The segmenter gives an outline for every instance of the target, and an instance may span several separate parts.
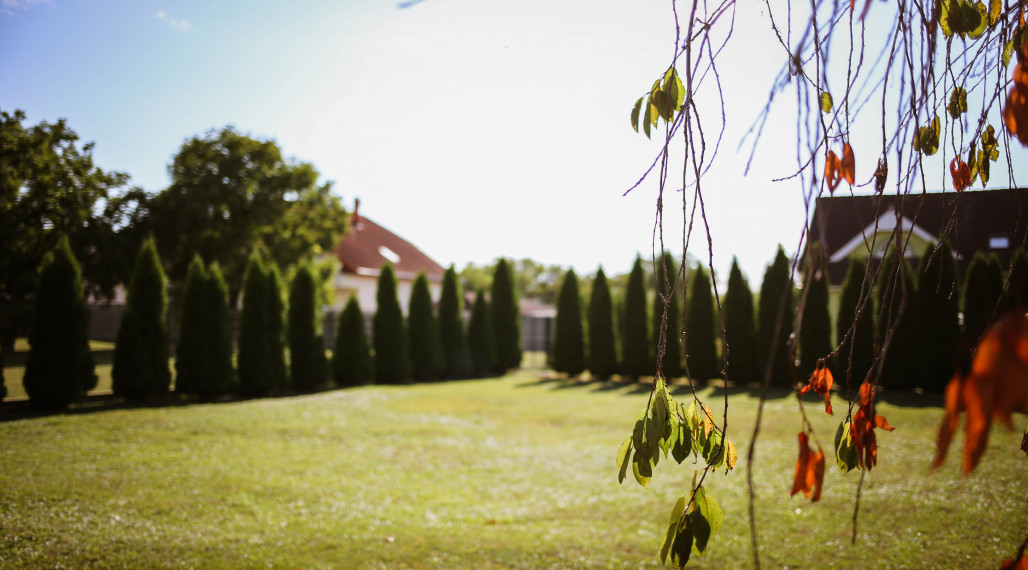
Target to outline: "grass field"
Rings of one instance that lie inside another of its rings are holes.
[[[612,383],[581,383],[545,378],[541,372],[522,372],[499,379],[395,387],[373,386],[286,398],[185,406],[122,408],[0,421],[0,567],[389,568],[632,568],[659,565],[657,551],[673,502],[689,485],[694,465],[660,462],[649,490],[630,480],[618,486],[614,454],[646,400],[646,387]],[[789,494],[800,423],[794,398],[780,395],[767,403],[754,469],[760,553],[764,567],[926,568],[995,567],[1015,552],[1028,528],[1028,460],[1017,448],[1021,433],[997,428],[981,466],[969,479],[960,478],[957,455],[938,474],[927,471],[941,410],[934,401],[883,402],[878,409],[897,430],[880,436],[879,466],[868,475],[863,488],[857,545],[849,545],[858,472],[843,475],[829,465],[822,502],[815,504]],[[742,391],[729,395],[729,434],[741,453],[736,473],[709,475],[706,485],[725,511],[725,523],[703,557],[693,557],[691,568],[732,568],[752,566],[747,514],[746,455],[757,403],[755,395]],[[807,409],[827,452],[840,417],[827,417],[813,399]],[[720,418],[723,392],[709,388],[700,392]],[[844,401],[836,400],[836,414],[845,412]]]

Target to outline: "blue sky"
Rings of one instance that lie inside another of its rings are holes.
[[[631,130],[628,117],[633,103],[666,68],[673,50],[673,21],[668,2],[617,2],[602,0],[460,0],[311,2],[248,2],[88,0],[1,0],[0,5],[0,109],[25,109],[31,123],[65,117],[84,140],[96,141],[95,157],[103,168],[128,172],[134,183],[154,193],[168,185],[166,166],[185,139],[230,124],[253,136],[276,139],[286,155],[313,163],[349,208],[359,196],[362,213],[409,239],[442,264],[485,263],[500,255],[574,266],[582,274],[603,265],[608,273],[627,272],[637,252],[650,255],[655,215],[656,178],[622,197],[655,158],[660,146]],[[725,53],[721,79],[730,111],[720,162],[703,184],[717,271],[724,280],[732,257],[736,254],[755,289],[779,242],[791,253],[798,247],[804,214],[801,190],[796,184],[770,182],[795,170],[795,115],[788,101],[775,113],[749,177],[741,176],[745,158],[735,147],[766,100],[768,87],[785,58],[759,9],[739,9],[735,42]],[[682,217],[681,193],[665,195],[665,241],[680,253]],[[859,179],[867,179],[875,167],[856,143]],[[706,261],[705,235],[696,233],[689,252]]]

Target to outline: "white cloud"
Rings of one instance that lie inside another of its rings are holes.
[[[8,16],[12,16],[19,10],[27,10],[32,6],[38,4],[46,4],[50,3],[50,0],[0,0],[0,13],[4,14]]]
[[[174,18],[169,16],[163,11],[159,11],[155,13],[155,17],[167,23],[172,28],[184,32],[190,31],[191,25],[188,20]],[[4,2],[13,1],[15,0],[0,0]]]

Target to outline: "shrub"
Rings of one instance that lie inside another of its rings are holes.
[[[478,291],[472,309],[467,334],[473,375],[480,377],[485,375],[495,368],[495,352],[489,306],[482,291]]]
[[[622,374],[636,378],[647,375],[652,374],[654,360],[651,359],[648,333],[645,284],[641,258],[637,257],[629,276],[623,308],[623,314],[622,325],[623,329],[622,340]]]
[[[439,317],[440,337],[444,362],[444,376],[451,379],[458,379],[467,377],[470,373],[471,366],[466,337],[464,333],[463,312],[464,301],[460,283],[453,265],[447,270],[444,277],[439,305]]]
[[[593,376],[603,380],[617,372],[617,354],[614,330],[613,311],[610,287],[602,267],[598,271],[593,281],[590,301],[588,309],[588,368]]]
[[[320,386],[325,380],[326,368],[324,342],[323,336],[318,329],[317,285],[310,268],[305,266],[298,269],[291,284],[288,308],[288,327],[290,375],[293,387],[299,391],[310,391]]]
[[[375,353],[375,374],[377,382],[389,384],[405,383],[410,381],[410,368],[403,316],[397,296],[395,273],[392,266],[388,263],[383,266],[378,280],[377,299],[377,309],[373,323],[373,341]]]
[[[900,390],[914,387],[917,374],[917,358],[914,353],[915,347],[914,340],[917,330],[914,314],[914,302],[916,291],[912,272],[905,259],[899,255],[898,249],[895,245],[889,251],[884,260],[878,276],[877,289],[878,341],[883,348],[889,329],[893,329],[892,339],[883,359],[879,358],[881,369],[880,384],[885,387]]]
[[[61,237],[55,249],[44,257],[34,299],[35,306],[29,339],[30,349],[23,378],[23,384],[33,406],[47,408],[63,408],[95,387],[97,380],[88,341],[88,316],[79,266],[72,253],[67,237]]]
[[[808,270],[804,286],[805,301],[800,318],[800,333],[798,337],[800,365],[798,372],[799,379],[803,381],[813,372],[819,359],[829,356],[833,350],[831,320],[828,304],[829,300],[828,277],[821,259],[815,248],[809,258],[811,266]],[[829,366],[833,364],[830,360],[826,362]]]
[[[429,284],[426,274],[422,272],[417,276],[413,285],[408,312],[408,342],[412,376],[417,380],[422,381],[439,379],[443,371],[442,347],[438,322],[434,314]]]
[[[285,357],[286,339],[286,317],[283,293],[283,280],[279,270],[272,260],[265,267],[265,277],[267,281],[266,311],[267,327],[264,341],[269,360],[270,378],[272,389],[281,390],[289,386]]]
[[[510,265],[505,259],[500,259],[495,270],[492,283],[490,308],[494,343],[496,356],[495,369],[500,372],[520,367],[522,352],[519,310]]]
[[[728,361],[728,378],[744,382],[758,381],[762,375],[758,365],[758,348],[756,332],[754,304],[752,293],[746,280],[738,266],[737,259],[733,260],[723,304],[723,313],[726,342],[730,357]]]
[[[677,268],[674,260],[669,252],[664,252],[660,259],[656,274],[656,290],[652,312],[653,352],[650,356],[650,362],[656,363],[660,357],[661,330],[664,329],[665,346],[660,368],[664,378],[674,378],[682,376],[682,355],[680,311],[677,296],[680,287],[676,287]],[[664,324],[666,311],[666,327]]]
[[[554,326],[554,339],[552,349],[552,368],[559,373],[565,373],[570,377],[576,377],[585,370],[584,353],[584,344],[581,309],[577,276],[571,268],[565,274],[557,297],[557,313]]]
[[[758,315],[758,340],[760,351],[760,365],[762,372],[771,362],[771,386],[792,388],[794,381],[789,360],[789,338],[793,329],[794,315],[790,262],[779,244],[775,259],[765,272],[760,291]]]
[[[233,350],[231,321],[229,311],[229,288],[217,262],[213,262],[207,272],[203,290],[203,301],[205,318],[207,343],[204,381],[198,386],[197,393],[202,396],[212,397],[230,394],[236,389],[236,383],[232,360]]]
[[[838,316],[836,324],[836,336],[841,346],[836,354],[836,367],[841,381],[845,381],[846,375],[851,372],[854,385],[860,383],[866,376],[872,365],[874,357],[874,338],[875,330],[874,307],[870,301],[872,286],[869,282],[865,288],[864,281],[867,265],[863,259],[852,258],[849,262],[848,270],[842,288]],[[859,318],[853,326],[859,309]],[[861,309],[862,291],[864,303]]]
[[[181,315],[175,364],[176,374],[175,391],[184,394],[198,394],[207,380],[209,338],[207,328],[207,309],[205,301],[207,282],[207,272],[199,255],[195,255],[188,269],[182,297]]]
[[[998,314],[996,310],[998,302],[1002,294],[1003,286],[1002,266],[995,254],[986,255],[979,251],[975,253],[967,270],[963,292],[964,325],[965,331],[977,339]]]
[[[153,238],[144,241],[137,257],[127,296],[125,308],[118,331],[112,369],[112,390],[116,395],[137,401],[142,401],[167,394],[171,381],[169,366],[168,333],[166,316],[168,303],[165,278]]]
[[[953,359],[957,344],[961,335],[958,318],[958,296],[956,292],[954,255],[947,240],[937,247],[930,245],[921,261],[918,271],[917,295],[914,300],[914,315],[918,332],[915,343],[917,385],[929,391],[942,392],[954,372]]]
[[[271,360],[266,345],[266,335],[269,327],[267,310],[268,302],[268,282],[265,276],[264,262],[258,253],[254,253],[249,259],[245,275],[243,301],[240,319],[237,362],[238,361],[239,390],[242,396],[253,397],[267,395],[275,386],[274,379],[271,369]]]
[[[341,386],[355,386],[364,384],[371,380],[371,357],[365,333],[365,326],[363,314],[355,296],[351,295],[340,317],[336,336],[336,340],[332,363],[335,382]]]
[[[703,381],[720,376],[720,370],[714,334],[715,328],[715,312],[710,278],[698,263],[692,275],[685,331],[686,351],[688,368],[692,378]]]

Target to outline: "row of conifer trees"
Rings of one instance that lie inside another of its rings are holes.
[[[142,246],[135,265],[117,335],[112,366],[112,390],[117,395],[136,402],[164,398],[171,392],[208,399],[235,393],[248,398],[292,391],[309,391],[334,383],[343,386],[372,382],[397,383],[483,376],[518,367],[521,360],[520,326],[510,266],[505,260],[498,263],[491,290],[491,303],[478,291],[467,332],[462,317],[464,300],[453,266],[445,274],[438,316],[434,309],[427,277],[422,272],[414,283],[408,316],[405,320],[398,301],[395,271],[387,264],[380,273],[371,344],[366,340],[364,318],[355,296],[350,298],[340,317],[331,363],[326,354],[317,291],[318,284],[310,267],[299,267],[290,285],[288,304],[283,301],[283,278],[275,265],[266,263],[258,252],[250,257],[245,276],[235,364],[228,287],[216,262],[206,267],[198,255],[190,265],[182,294],[179,340],[175,357],[175,384],[169,367],[168,300],[166,280],[154,241],[148,238]],[[97,379],[88,340],[88,314],[79,267],[65,237],[42,263],[30,338],[30,350],[22,382],[33,406],[61,409],[96,387]]]
[[[749,285],[734,259],[721,303],[724,334],[728,347],[727,378],[742,383],[760,381],[770,363],[771,385],[788,388],[807,378],[819,365],[828,367],[841,380],[848,374],[856,384],[869,374],[881,374],[881,386],[901,390],[917,388],[940,392],[956,370],[967,366],[970,349],[987,325],[1007,311],[1028,301],[1028,258],[1023,250],[1016,252],[1005,293],[1004,269],[996,255],[976,254],[962,279],[957,278],[953,252],[947,241],[938,247],[930,245],[916,269],[898,261],[894,247],[878,267],[869,267],[864,260],[852,259],[842,289],[834,328],[830,315],[828,277],[822,262],[812,261],[802,267],[804,287],[797,291],[792,285],[790,262],[781,247],[764,274],[756,306]],[[698,265],[689,272],[687,288],[675,281],[680,275],[672,255],[665,253],[655,272],[657,286],[649,313],[642,261],[637,258],[616,313],[621,326],[615,326],[615,312],[607,279],[601,268],[594,278],[587,314],[583,316],[577,276],[572,269],[565,274],[558,295],[556,324],[550,360],[553,370],[576,377],[587,369],[593,377],[661,375],[670,379],[687,375],[701,381],[724,376],[723,352],[710,275]],[[679,301],[687,289],[687,306],[681,313]],[[888,342],[884,357],[875,357]]]

